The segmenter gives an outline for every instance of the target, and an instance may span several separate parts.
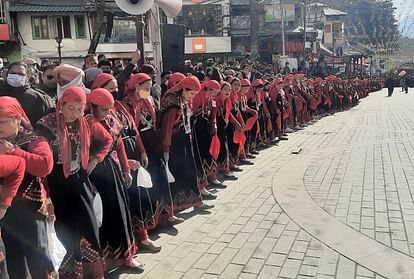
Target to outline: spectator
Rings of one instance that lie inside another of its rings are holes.
[[[98,64],[98,68],[104,73],[112,74],[112,65],[111,61],[107,60],[100,60]]]
[[[49,113],[54,106],[52,99],[39,89],[32,88],[28,80],[28,70],[27,65],[20,61],[9,64],[6,80],[0,80],[0,95],[14,97],[19,101],[27,115],[31,123],[34,124],[42,117]]]
[[[43,72],[39,88],[55,101],[57,100],[57,82],[53,72],[56,67],[56,65],[52,64],[43,68]]]
[[[291,73],[292,73],[291,69],[289,65],[289,62],[287,62],[286,61],[285,66],[282,71],[282,74],[287,75]]]
[[[87,54],[85,58],[84,59],[84,69],[92,68],[93,67],[97,67],[98,63],[98,59],[96,55],[97,54]]]

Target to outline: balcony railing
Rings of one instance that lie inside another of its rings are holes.
[[[251,19],[250,21],[250,16],[231,16],[230,21],[232,31],[233,30],[250,29],[250,25]]]

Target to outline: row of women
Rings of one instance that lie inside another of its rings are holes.
[[[126,85],[123,100],[114,100],[118,87],[116,79],[111,74],[98,74],[88,96],[83,87],[71,87],[65,90],[57,102],[56,111],[43,117],[33,128],[17,99],[0,96],[0,169],[3,180],[0,196],[0,208],[2,235],[6,250],[7,267],[10,278],[48,278],[54,271],[48,250],[47,221],[53,220],[57,235],[67,252],[58,270],[59,278],[104,278],[106,272],[118,267],[143,268],[133,258],[137,251],[137,246],[154,251],[160,249],[149,239],[148,232],[164,220],[173,225],[185,221],[174,214],[184,209],[207,210],[214,206],[205,204],[203,200],[216,198],[207,187],[225,188],[219,178],[237,179],[232,173],[240,170],[239,164],[250,164],[259,147],[286,138],[286,128],[305,124],[319,115],[354,104],[374,88],[367,84],[334,80],[305,80],[303,76],[291,76],[276,79],[271,83],[263,80],[249,81],[230,77],[225,81],[210,80],[201,84],[196,77],[173,73],[168,81],[168,90],[161,100],[161,108],[158,112],[149,92],[152,86],[152,78],[142,72],[131,76]],[[152,188],[137,187],[140,168],[145,168],[151,176]],[[102,223],[98,225],[93,203],[96,192],[101,195],[103,212]]]

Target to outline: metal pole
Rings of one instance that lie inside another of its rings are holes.
[[[304,52],[306,48],[306,32],[307,34],[306,27],[307,29],[306,13],[307,9],[306,0],[304,2]]]
[[[335,34],[333,31],[333,59],[332,63],[333,67],[333,73],[335,70],[335,59],[334,61],[335,57],[335,38],[334,34]]]
[[[285,35],[284,18],[284,12],[282,4],[282,0],[280,0],[281,17],[282,31],[282,53],[284,57],[286,55],[285,42]]]
[[[252,62],[258,58],[259,38],[259,27],[260,23],[259,12],[259,4],[254,0],[250,0],[250,16],[251,20],[250,33],[250,48]]]
[[[58,42],[58,50],[59,62],[61,65],[62,61],[62,57],[61,50],[62,46],[61,48],[61,42]]]
[[[143,19],[143,15],[138,15],[137,17],[136,15],[135,21],[137,45],[137,49],[140,50],[141,54],[140,59],[140,63],[141,65],[145,64],[145,59],[144,40],[144,31],[145,23]]]

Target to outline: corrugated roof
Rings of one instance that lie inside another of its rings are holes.
[[[39,13],[37,12],[86,12],[94,8],[86,4],[84,0],[23,0],[18,0],[10,5],[9,11],[12,12]]]
[[[324,14],[327,16],[334,16],[347,15],[347,13],[334,9],[330,8],[323,8]]]

